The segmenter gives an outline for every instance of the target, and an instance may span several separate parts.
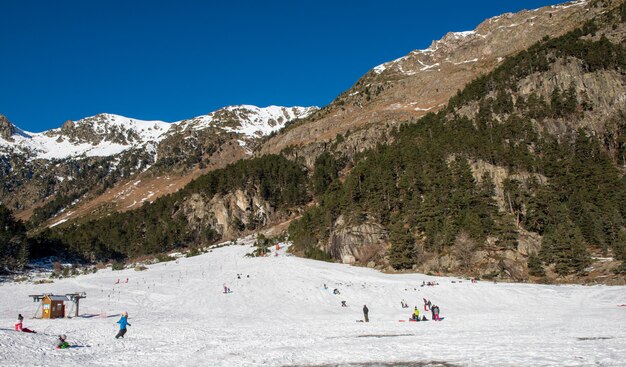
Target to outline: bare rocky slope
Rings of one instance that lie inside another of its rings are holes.
[[[568,3],[515,13],[509,13],[485,20],[472,31],[447,33],[442,39],[435,41],[426,49],[413,51],[401,58],[376,66],[359,80],[353,87],[339,95],[335,101],[304,120],[285,129],[261,146],[258,153],[262,154],[283,152],[289,155],[302,157],[310,167],[316,157],[339,135],[346,135],[346,139],[338,147],[350,155],[372,147],[387,138],[386,132],[396,124],[413,120],[430,112],[435,112],[444,107],[453,95],[471,80],[494,69],[504,58],[526,49],[545,37],[556,37],[580,26],[588,20],[617,6],[620,1],[576,1]]]

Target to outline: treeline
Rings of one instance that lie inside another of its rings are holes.
[[[185,200],[193,194],[202,194],[208,202],[215,194],[224,194],[240,189],[257,194],[276,208],[285,208],[305,204],[309,199],[307,192],[307,175],[303,167],[280,156],[272,155],[253,159],[240,161],[223,169],[213,171],[200,177],[175,193],[160,198],[151,204],[147,203],[138,209],[101,218],[53,228],[46,235],[65,244],[68,248],[77,252],[94,261],[101,259],[121,259],[131,256],[157,253],[187,246],[192,246],[202,243],[211,243],[220,239],[218,233],[212,227],[194,228],[190,226],[182,210]]]
[[[69,258],[76,258],[75,254],[73,254],[66,249],[63,244],[58,244],[44,237],[39,236],[29,237],[27,231],[25,224],[15,218],[10,210],[4,205],[0,203],[0,274],[23,270],[30,259],[39,258],[52,255],[63,255]]]

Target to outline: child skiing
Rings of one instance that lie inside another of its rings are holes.
[[[115,337],[117,340],[120,336],[121,337],[123,338],[127,330],[126,326],[131,326],[131,324],[127,322],[128,314],[126,311],[123,311],[120,320],[116,322],[120,325],[120,329],[118,333]]]
[[[364,318],[365,322],[369,322],[368,313],[369,311],[366,305],[363,306],[363,310]]]

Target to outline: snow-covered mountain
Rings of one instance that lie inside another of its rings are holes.
[[[149,150],[167,137],[187,129],[202,130],[209,128],[216,128],[227,132],[234,133],[247,140],[265,136],[282,128],[286,123],[296,119],[303,118],[315,111],[318,107],[291,107],[269,106],[264,108],[248,105],[226,107],[208,114],[176,122],[146,121],[113,114],[104,113],[74,121],[68,120],[59,128],[37,133],[26,132],[12,125],[4,116],[0,116],[0,155],[20,153],[27,155],[31,159],[63,159],[75,157],[97,157],[112,156],[130,149],[144,148]]]
[[[75,121],[67,121],[59,128],[37,133],[21,130],[0,114],[0,179],[3,184],[0,188],[0,202],[18,211],[25,211],[24,219],[30,216],[29,209],[39,205],[53,196],[58,199],[51,204],[56,208],[43,210],[49,213],[55,213],[75,198],[91,193],[97,195],[125,180],[130,180],[152,168],[150,175],[187,174],[199,169],[220,167],[252,154],[252,150],[265,136],[280,129],[290,122],[307,116],[316,111],[318,107],[287,107],[271,106],[263,108],[247,105],[225,107],[205,115],[174,122],[147,121],[111,114],[100,114]],[[152,196],[151,192],[172,192],[159,187],[161,183],[155,183],[146,195]],[[165,186],[173,186],[168,181]],[[180,187],[175,185],[170,190]]]
[[[162,135],[170,129],[171,124],[161,121],[143,121],[112,114],[100,114],[75,121],[67,121],[59,128],[37,133],[32,133],[16,128],[11,136],[0,138],[0,154],[17,153],[22,153],[33,159],[62,159],[81,156],[89,157],[100,156],[111,156],[132,148],[142,147],[151,142],[158,142]]]
[[[220,127],[227,131],[241,134],[247,137],[256,137],[265,136],[277,131],[284,127],[286,123],[296,119],[304,118],[317,110],[317,107],[292,107],[270,106],[263,108],[250,105],[240,105],[236,106],[229,106],[216,111],[209,114],[178,122],[179,128],[200,130],[209,126],[216,127]]]

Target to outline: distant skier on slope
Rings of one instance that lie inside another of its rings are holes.
[[[363,307],[364,320],[365,322],[369,322],[369,320],[368,316],[369,310],[365,304]]]
[[[116,322],[120,325],[120,327],[119,331],[115,337],[117,339],[121,337],[123,338],[127,330],[126,326],[131,326],[131,324],[127,322],[128,314],[126,311],[123,311],[120,320]]]

